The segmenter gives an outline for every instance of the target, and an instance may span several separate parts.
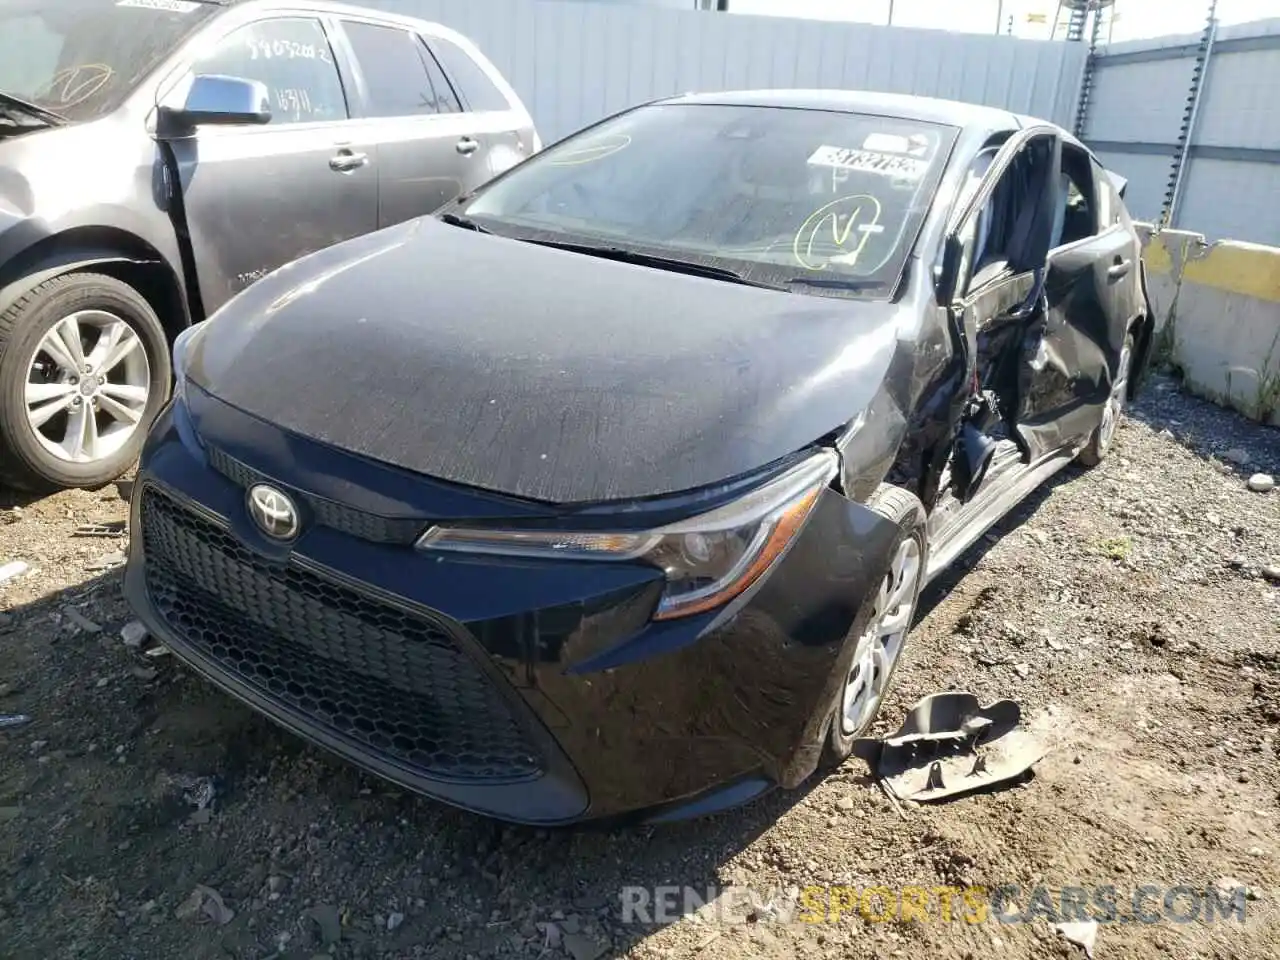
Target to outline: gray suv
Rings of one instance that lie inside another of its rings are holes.
[[[509,84],[469,40],[439,25],[355,7],[279,0],[0,0],[0,481],[34,491],[106,484],[129,468],[170,390],[170,342],[186,326],[204,319],[251,283],[291,261],[332,244],[429,213],[542,148],[530,116]]]

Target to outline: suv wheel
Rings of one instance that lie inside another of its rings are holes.
[[[162,324],[147,301],[133,288],[111,277],[87,272],[58,276],[31,289],[0,315],[0,480],[39,493],[58,488],[102,486],[126,472],[137,457],[149,427],[167,398],[171,373],[168,343]]]

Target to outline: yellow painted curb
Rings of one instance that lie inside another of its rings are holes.
[[[1280,248],[1228,241],[1213,245],[1204,257],[1187,261],[1183,269],[1182,280],[1224,291],[1280,304]]]
[[[1141,254],[1148,273],[1157,274],[1172,274],[1172,259],[1161,237],[1155,236],[1150,241]]]

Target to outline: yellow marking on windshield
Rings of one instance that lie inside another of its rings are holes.
[[[51,101],[61,108],[73,107],[87,100],[95,94],[113,78],[114,72],[110,65],[99,63],[90,63],[61,69],[52,77],[40,94],[39,98],[47,102]]]
[[[612,155],[630,145],[632,138],[624,134],[616,134],[600,138],[588,143],[570,148],[548,160],[548,164],[565,166],[591,163]]]
[[[868,194],[840,197],[821,206],[808,217],[797,231],[793,239],[793,256],[802,268],[812,271],[824,271],[832,262],[851,266],[855,265],[871,235],[884,231],[879,222],[883,207],[877,198]],[[831,230],[831,242],[841,253],[815,258],[813,249],[829,219]],[[852,207],[842,228],[840,221],[842,205]],[[851,249],[847,249],[850,236],[856,232],[856,245]],[[863,219],[864,210],[870,213],[869,219]]]

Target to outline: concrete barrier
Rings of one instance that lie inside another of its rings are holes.
[[[1149,224],[1140,224],[1149,295],[1155,315],[1157,355],[1179,367],[1189,390],[1264,423],[1280,426],[1280,248],[1234,241],[1208,242],[1203,235],[1179,230],[1154,231]]]

